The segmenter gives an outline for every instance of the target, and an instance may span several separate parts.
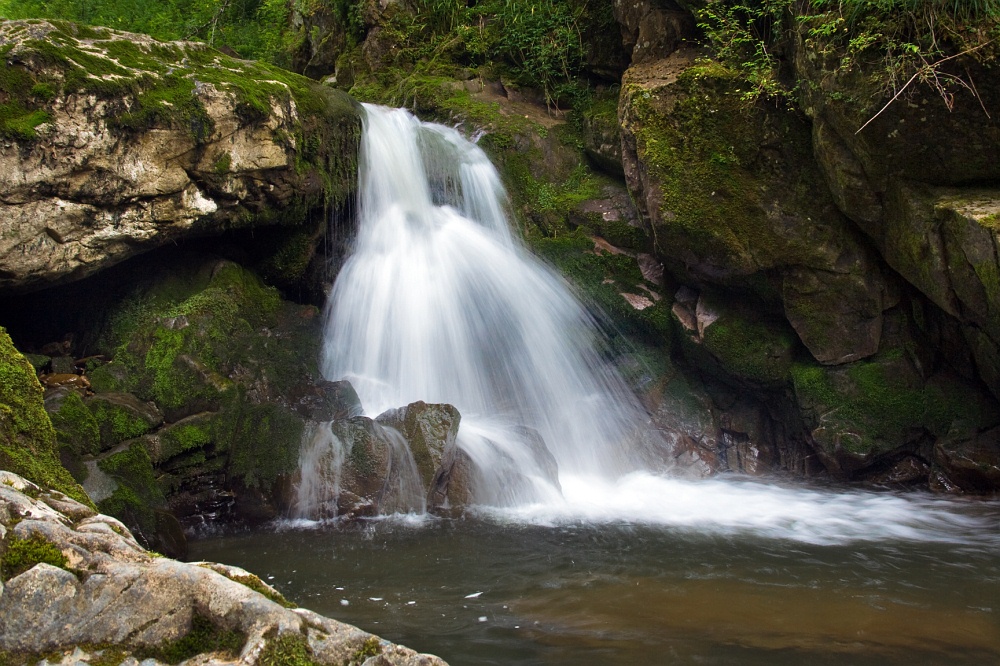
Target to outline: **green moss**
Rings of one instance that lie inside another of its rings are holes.
[[[304,425],[300,418],[280,406],[271,404],[256,405],[249,403],[240,391],[235,391],[227,400],[214,432],[214,438],[220,447],[229,450],[229,470],[249,488],[269,488],[280,476],[293,472],[297,467],[299,451]]]
[[[357,649],[348,662],[349,666],[356,666],[362,664],[369,658],[381,654],[382,648],[380,640],[375,636],[371,636]]]
[[[218,175],[223,176],[229,173],[232,163],[232,159],[230,153],[223,153],[215,163],[213,166],[213,171]]]
[[[794,332],[786,326],[754,320],[748,316],[732,313],[705,327],[703,344],[720,362],[727,371],[737,377],[757,383],[773,385],[785,384],[790,378],[793,351],[797,345],[798,339]]]
[[[177,664],[198,655],[213,652],[221,653],[234,660],[246,641],[246,636],[237,631],[223,629],[217,626],[208,618],[196,612],[192,618],[190,631],[184,636],[174,641],[166,642],[154,648],[139,648],[133,654],[140,659],[153,658],[168,664]]]
[[[593,240],[579,231],[553,238],[530,238],[531,247],[538,255],[550,262],[577,287],[583,297],[596,311],[599,316],[608,318],[613,322],[617,334],[636,336],[641,340],[657,344],[665,343],[669,332],[669,309],[666,302],[661,300],[642,310],[635,309],[621,294],[628,293],[643,295],[645,282],[635,259],[627,255],[596,251]]]
[[[40,563],[44,563],[61,568],[67,569],[67,559],[57,547],[40,536],[35,535],[25,539],[13,536],[8,540],[6,549],[0,562],[0,567],[4,580],[8,580],[23,573]]]
[[[289,601],[280,593],[266,585],[263,582],[258,576],[252,574],[238,575],[223,574],[229,579],[241,584],[262,595],[268,599],[286,608],[296,608],[297,605]]]
[[[116,128],[134,131],[143,131],[157,126],[185,128],[198,143],[206,142],[214,130],[214,124],[200,100],[194,93],[195,85],[193,80],[181,72],[174,72],[156,79],[136,96],[134,105],[126,112],[117,117],[113,122]]]
[[[59,447],[76,455],[93,455],[100,451],[101,432],[97,420],[92,412],[87,407],[78,393],[72,391],[63,400],[58,411],[50,416],[56,432],[57,440]]]
[[[891,450],[907,441],[909,433],[923,428],[938,437],[945,436],[955,421],[971,423],[984,430],[997,422],[995,403],[958,378],[939,377],[925,384],[908,366],[908,360],[899,349],[881,353],[873,358],[837,367],[822,366],[810,363],[795,363],[791,369],[796,397],[799,404],[814,412],[832,429],[856,434],[857,438],[845,438],[844,443],[852,453],[866,454]]]
[[[99,430],[101,446],[105,450],[113,447],[121,442],[138,437],[150,431],[153,427],[150,423],[126,407],[106,400],[93,400],[90,405],[90,411]]]
[[[43,487],[55,489],[89,506],[93,506],[83,489],[75,483],[67,470],[61,465],[57,456],[56,433],[44,409],[42,389],[32,367],[14,347],[4,328],[0,327],[0,469],[11,471]]]
[[[258,662],[263,666],[318,666],[318,662],[314,660],[312,651],[305,637],[299,634],[286,633],[270,639],[260,655]]]
[[[135,532],[138,537],[150,542],[156,530],[156,520],[155,509],[163,505],[165,501],[157,483],[151,460],[145,448],[140,443],[133,443],[125,450],[98,461],[98,467],[113,478],[117,482],[118,486],[112,495],[98,503],[100,510],[119,519]]]
[[[650,90],[634,84],[623,87],[624,123],[635,135],[638,155],[663,196],[654,238],[662,256],[694,255],[701,264],[723,267],[730,272],[750,274],[771,266],[791,263],[809,265],[816,248],[807,240],[778,234],[768,212],[773,206],[771,199],[779,199],[787,214],[809,215],[807,207],[825,187],[811,169],[799,169],[795,182],[779,195],[763,189],[769,181],[761,177],[762,170],[774,169],[773,160],[761,154],[761,146],[780,137],[783,152],[801,158],[804,165],[809,157],[808,131],[788,112],[773,112],[761,106],[746,106],[741,97],[743,83],[736,73],[713,62],[708,61],[685,70],[667,91]]]

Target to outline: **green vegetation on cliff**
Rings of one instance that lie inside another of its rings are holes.
[[[0,469],[11,471],[45,488],[52,488],[88,505],[92,505],[86,494],[59,462],[55,430],[43,406],[43,393],[32,366],[15,348],[5,329],[0,326]]]
[[[960,55],[978,62],[994,60],[1000,53],[1000,1],[991,0],[813,0],[805,2],[797,0],[709,0],[699,3],[695,13],[718,58],[739,69],[751,85],[744,95],[750,100],[762,96],[794,99],[796,86],[809,83],[796,80],[791,74],[785,45],[795,32],[810,50],[828,60],[828,66],[837,73],[862,72],[868,79],[868,86],[891,98],[913,84],[929,87],[951,108],[957,92],[976,98],[975,85],[960,68],[953,70],[951,60]],[[860,97],[852,102],[865,106],[877,100]]]

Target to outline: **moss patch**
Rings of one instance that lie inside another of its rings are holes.
[[[40,563],[44,563],[61,568],[67,568],[67,560],[60,550],[53,544],[36,535],[25,539],[13,536],[8,540],[6,549],[0,562],[3,578],[7,580],[21,574]]]
[[[215,437],[219,445],[229,450],[229,469],[249,488],[269,488],[281,475],[289,473],[296,469],[304,424],[301,419],[280,406],[271,404],[255,405],[249,402],[238,392],[228,399],[215,431]]]
[[[191,629],[186,635],[174,641],[166,642],[156,647],[136,650],[134,655],[140,659],[153,658],[169,664],[176,664],[200,654],[211,653],[221,653],[231,659],[236,658],[246,641],[246,636],[240,632],[219,628],[208,618],[196,613],[192,618]]]
[[[998,419],[995,403],[961,380],[940,375],[924,383],[911,367],[903,351],[892,350],[868,359],[843,366],[831,367],[807,363],[797,363],[791,368],[796,399],[805,410],[814,414],[814,419],[835,431],[848,432],[856,436],[841,439],[848,452],[864,455],[889,451],[905,443],[916,430],[925,429],[936,437],[946,436],[954,422],[960,422],[984,429],[994,424]]]
[[[152,543],[156,530],[156,509],[164,505],[165,499],[157,484],[152,464],[147,451],[139,442],[131,444],[127,449],[109,456],[98,462],[98,467],[117,481],[118,486],[111,496],[98,503],[100,510],[121,520],[134,532],[147,543]]]
[[[101,434],[98,421],[84,403],[80,395],[75,391],[68,394],[63,400],[58,411],[50,416],[55,429],[58,443],[61,449],[68,451],[77,456],[84,455],[94,455],[100,451]]]
[[[260,655],[258,662],[264,666],[314,666],[319,664],[313,658],[313,654],[305,638],[301,635],[289,634],[284,634],[270,640]]]

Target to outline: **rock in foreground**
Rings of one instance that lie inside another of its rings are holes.
[[[0,584],[0,662],[6,664],[35,663],[41,654],[64,653],[63,663],[84,664],[107,663],[159,663],[208,664],[315,664],[401,666],[444,666],[443,660],[393,644],[353,627],[291,605],[254,575],[234,567],[204,563],[186,564],[145,552],[121,523],[55,491],[45,491],[11,472],[0,472],[0,555],[4,580]]]

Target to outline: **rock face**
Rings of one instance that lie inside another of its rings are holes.
[[[187,238],[221,233],[226,228],[282,222],[303,225],[307,209],[339,206],[356,188],[356,159],[360,122],[354,102],[346,95],[267,65],[236,60],[197,43],[162,43],[144,36],[59,22],[7,21],[0,23],[0,48],[6,73],[0,86],[0,101],[13,111],[0,130],[0,292],[27,291],[88,276],[133,255]]]
[[[182,563],[145,552],[121,523],[55,491],[46,491],[10,472],[0,471],[0,559],[3,564],[3,579],[0,583],[0,655],[20,658],[54,652],[76,653],[74,663],[102,663],[113,653],[119,663],[132,654],[146,663],[279,664],[307,655],[311,663],[425,666],[445,665],[439,658],[420,654],[347,625],[290,604],[279,593],[252,574],[238,568],[208,563]]]
[[[856,132],[886,101],[867,76],[830,65],[830,46],[804,28],[784,45],[799,80],[800,109],[744,101],[746,81],[698,46],[690,24],[678,17],[703,3],[617,2],[614,9],[633,59],[623,78],[618,110],[625,177],[671,285],[675,354],[688,378],[684,383],[668,375],[650,395],[655,418],[678,442],[679,458],[697,470],[782,468],[809,475],[824,471],[835,477],[979,492],[989,489],[997,451],[991,447],[1000,412],[996,399],[1000,385],[996,285],[1000,284],[997,191],[986,185],[997,179],[997,127],[972,100],[955,114],[921,91],[905,103],[894,104],[864,131]],[[694,430],[682,434],[666,400],[673,402]],[[990,85],[980,98],[991,109],[1000,90]],[[981,83],[989,78],[976,67],[963,73]],[[648,27],[667,22],[673,28],[654,31]],[[956,463],[965,454],[976,462]]]

